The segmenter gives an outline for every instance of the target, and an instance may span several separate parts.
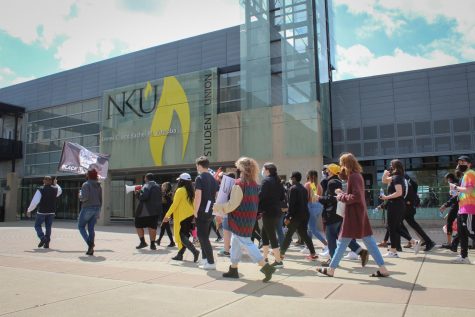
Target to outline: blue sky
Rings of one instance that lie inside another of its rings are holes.
[[[176,40],[240,24],[239,0],[64,0],[0,0],[0,88],[115,56]],[[475,60],[475,20],[472,16],[475,11],[475,0],[335,0],[335,28],[337,44],[337,68],[334,79],[346,79],[471,61]]]

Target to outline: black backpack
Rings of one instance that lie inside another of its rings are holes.
[[[420,207],[420,199],[417,192],[418,188],[418,185],[416,181],[409,177],[406,177],[405,180],[406,180],[407,192],[405,196],[405,201],[416,208]]]

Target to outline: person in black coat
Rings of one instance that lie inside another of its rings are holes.
[[[149,249],[156,250],[155,240],[156,238],[156,232],[159,218],[162,213],[162,197],[161,188],[153,179],[153,174],[149,173],[145,175],[144,180],[145,184],[140,191],[136,193],[139,203],[135,215],[135,226],[141,243],[135,248],[140,249],[148,246],[144,237],[144,228],[148,228],[151,244]]]

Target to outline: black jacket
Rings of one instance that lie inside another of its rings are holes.
[[[259,209],[263,214],[264,217],[280,217],[281,213],[281,207],[282,203],[285,199],[285,192],[283,187],[277,177],[265,177],[260,188],[259,197]]]
[[[56,211],[56,205],[58,189],[50,185],[46,185],[41,187],[40,186],[39,190],[41,193],[41,198],[40,202],[38,206],[38,213],[55,213]]]
[[[323,219],[326,224],[333,224],[342,221],[343,219],[342,217],[336,214],[337,206],[336,192],[335,194],[336,189],[342,189],[342,183],[336,175],[328,179],[326,191],[323,193],[325,194],[320,197],[319,202],[324,206],[322,215]]]
[[[289,207],[288,214],[286,218],[291,219],[306,220],[309,218],[308,201],[308,193],[306,188],[301,184],[299,183],[294,185],[290,188],[289,201]]]
[[[160,216],[162,213],[162,196],[161,187],[154,181],[150,181],[143,186],[141,191],[138,196],[139,202],[136,212],[136,217],[141,215],[144,204],[147,209],[149,216]]]

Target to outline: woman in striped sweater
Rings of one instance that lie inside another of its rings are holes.
[[[265,262],[264,258],[255,244],[251,241],[251,237],[255,223],[258,209],[259,197],[258,198],[259,189],[256,181],[258,177],[259,167],[257,163],[253,158],[242,157],[235,162],[238,173],[240,176],[233,187],[231,193],[230,200],[224,204],[214,204],[213,209],[219,212],[228,213],[228,226],[232,234],[231,241],[231,252],[230,256],[231,264],[228,272],[223,273],[223,277],[232,278],[239,278],[238,269],[238,264],[242,256],[241,247],[246,249],[253,262],[257,263],[262,267],[260,271],[265,275],[264,282],[268,282],[271,278],[276,269]]]

